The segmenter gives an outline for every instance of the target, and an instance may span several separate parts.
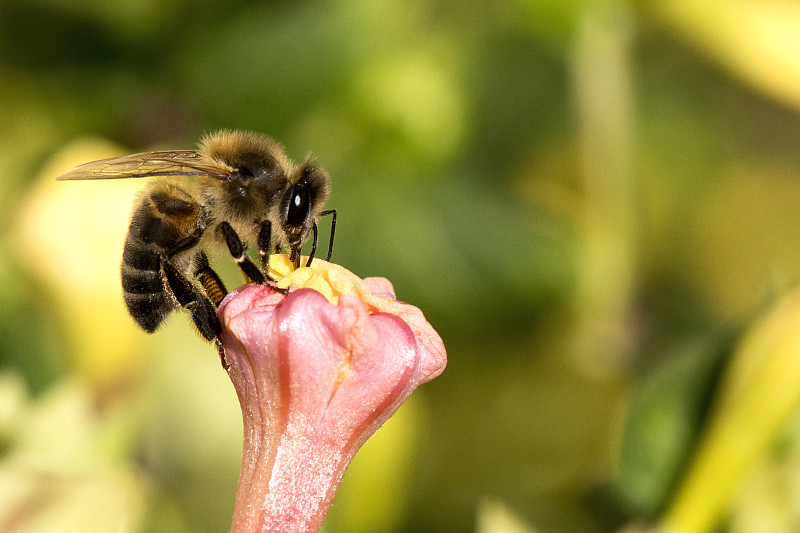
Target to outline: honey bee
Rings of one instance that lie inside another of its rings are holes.
[[[287,157],[282,146],[270,137],[252,132],[223,130],[203,137],[197,150],[153,151],[86,163],[56,178],[62,180],[153,178],[136,200],[123,250],[121,274],[124,301],[130,314],[141,328],[152,334],[172,311],[181,308],[188,310],[197,329],[206,340],[215,342],[224,367],[228,368],[220,338],[221,328],[216,311],[227,292],[222,281],[209,265],[206,251],[225,244],[247,281],[266,284],[269,255],[283,251],[288,253],[296,269],[300,264],[300,248],[313,234],[313,244],[306,265],[310,265],[316,251],[318,236],[317,219],[322,216],[333,215],[327,259],[331,258],[337,211],[322,209],[330,193],[330,176],[309,156],[297,165]],[[260,257],[260,269],[247,255],[248,245],[256,243]]]

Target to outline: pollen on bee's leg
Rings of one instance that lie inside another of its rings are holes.
[[[201,252],[198,256],[198,265],[195,271],[195,278],[199,281],[208,297],[217,308],[227,294],[227,290],[224,285],[221,279],[217,274],[210,266],[205,252]]]

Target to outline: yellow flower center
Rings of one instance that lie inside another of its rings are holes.
[[[312,288],[324,295],[331,304],[338,304],[338,295],[354,295],[363,300],[371,295],[370,291],[360,278],[348,270],[336,264],[327,262],[316,257],[313,261],[311,267],[302,267],[295,269],[287,254],[277,254],[270,256],[269,275],[276,280],[277,286],[281,288],[288,288],[291,284],[297,288]],[[301,257],[301,263],[305,263],[307,257]]]

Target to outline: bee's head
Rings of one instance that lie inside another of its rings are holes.
[[[330,193],[329,175],[312,161],[307,160],[297,167],[283,196],[281,214],[281,225],[289,247],[290,259],[298,265],[300,254],[300,249],[310,236],[313,230],[314,223]]]

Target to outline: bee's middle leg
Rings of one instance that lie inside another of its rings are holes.
[[[259,231],[257,244],[259,253],[262,273],[267,277],[269,277],[269,259],[271,254],[273,253],[271,241],[272,226],[270,220],[266,220],[261,223]]]

